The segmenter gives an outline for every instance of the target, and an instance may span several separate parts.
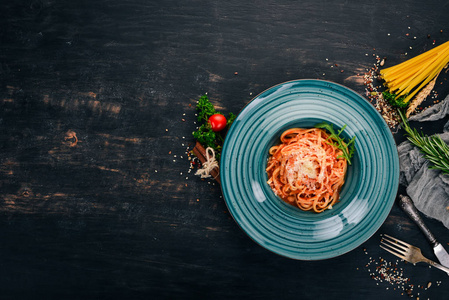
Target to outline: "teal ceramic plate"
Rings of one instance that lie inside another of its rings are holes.
[[[308,260],[328,259],[348,252],[359,246],[375,233],[386,219],[392,207],[398,189],[399,169],[398,153],[392,134],[381,116],[369,102],[353,91],[341,85],[321,80],[298,80],[280,84],[267,90],[252,100],[237,117],[227,134],[222,152],[220,176],[223,194],[228,208],[234,219],[247,234],[260,245],[273,252],[293,259]],[[311,127],[322,121],[331,122],[336,130],[347,124],[344,134],[348,137],[356,136],[355,153],[347,172],[346,181],[342,189],[339,202],[331,209],[318,214],[301,210],[284,202],[273,193],[267,183],[266,169],[269,148],[279,142],[279,137],[284,130],[294,127]]]

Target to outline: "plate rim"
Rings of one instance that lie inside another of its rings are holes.
[[[247,232],[236,218],[232,212],[235,209],[230,209],[228,202],[225,196],[223,185],[223,181],[220,182],[220,186],[224,201],[227,208],[234,221],[247,237],[248,237],[252,240],[259,246],[270,252],[280,256],[295,260],[304,261],[316,261],[332,259],[346,254],[354,250],[372,237],[381,227],[385,222],[390,214],[395,202],[399,188],[399,183],[400,171],[398,167],[394,175],[395,182],[397,182],[396,187],[392,188],[391,195],[395,195],[392,201],[384,209],[385,217],[382,222],[380,222],[374,231],[361,241],[357,242],[358,245],[350,249],[341,252],[334,256],[315,258],[305,258],[295,257],[280,253],[263,245]],[[382,120],[382,124],[387,128],[389,133],[388,135],[392,142],[396,149],[395,154],[393,159],[399,167],[399,156],[397,150],[397,143],[392,132],[382,116],[368,100],[354,90],[342,84],[327,80],[319,79],[303,78],[305,79],[294,79],[276,84],[262,91],[248,101],[237,114],[237,119],[241,112],[242,112],[252,103],[263,94],[280,86],[294,83],[309,82],[317,82],[323,85],[331,86],[333,85],[347,91],[360,98],[372,107],[372,111]],[[224,162],[220,161],[220,174],[223,170],[222,165]],[[232,128],[233,123],[228,131]],[[224,145],[226,142],[226,137],[225,139]]]

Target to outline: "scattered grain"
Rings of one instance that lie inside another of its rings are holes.
[[[384,64],[386,59],[385,57],[381,60],[379,56],[376,57],[376,62],[370,69],[366,69],[367,71],[364,75],[365,95],[370,101],[381,115],[391,129],[398,125],[399,121],[399,116],[396,110],[389,105],[383,98],[381,91],[383,89],[381,80],[378,74],[379,66]]]

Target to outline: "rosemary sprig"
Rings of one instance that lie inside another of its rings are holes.
[[[321,122],[313,127],[325,129],[330,133],[330,135],[328,139],[335,141],[334,143],[332,142],[328,142],[330,143],[336,147],[337,147],[344,153],[336,158],[345,158],[350,166],[351,164],[351,160],[350,160],[354,153],[355,149],[355,135],[347,144],[344,140],[344,138],[340,137],[340,135],[344,130],[346,128],[346,124],[337,132],[334,131],[332,124],[329,124],[325,122]]]
[[[423,133],[419,134],[415,127],[412,129],[408,123],[406,118],[401,110],[398,111],[403,123],[403,127],[406,132],[407,139],[421,151],[426,159],[432,164],[430,167],[432,169],[437,169],[441,170],[444,174],[449,174],[449,146],[438,135],[428,136]]]

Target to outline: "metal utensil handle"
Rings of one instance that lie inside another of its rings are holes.
[[[431,260],[427,259],[427,261],[426,262],[431,265],[441,270],[446,272],[449,276],[449,268],[442,265]]]
[[[435,246],[436,240],[436,239],[429,229],[424,223],[422,219],[412,201],[408,196],[400,195],[399,198],[399,204],[400,206],[407,214],[418,226],[432,245]]]

